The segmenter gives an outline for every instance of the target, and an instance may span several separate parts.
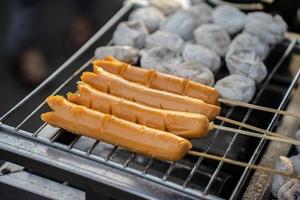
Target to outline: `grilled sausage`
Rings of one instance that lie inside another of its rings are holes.
[[[55,111],[46,113],[41,116],[42,120],[54,126],[63,128],[76,134],[79,134],[119,146],[137,153],[163,160],[169,160],[173,161],[181,159],[192,146],[189,141],[178,136],[162,131],[150,128],[123,120],[110,115],[101,113],[69,102],[61,96],[50,96],[47,100],[48,105]]]
[[[157,108],[169,110],[182,111],[196,113],[201,114],[207,116],[209,120],[213,120],[220,112],[220,107],[213,105],[204,103],[202,100],[182,96],[170,93],[164,91],[160,91],[149,88],[139,84],[130,82],[114,74],[108,72],[99,67],[94,67],[94,73],[90,72],[84,72],[81,78],[82,81],[87,83],[98,90],[133,101],[141,103]]]
[[[153,128],[166,131],[185,138],[198,138],[204,136],[208,133],[211,128],[208,120],[206,116],[192,113],[179,112],[175,111],[162,110],[154,108],[133,102],[117,97],[101,92],[93,88],[86,83],[80,82],[78,85],[78,94],[68,93],[68,100],[76,104],[83,105],[87,107],[92,109],[97,110],[103,113],[110,114],[125,120],[143,125]]]
[[[171,75],[166,74],[129,65],[125,63],[119,62],[115,59],[107,56],[105,60],[96,60],[93,62],[94,66],[98,66],[111,73],[117,74],[127,80],[145,85],[151,88],[178,94],[200,99],[207,103],[216,105],[220,104],[218,102],[219,95],[218,91],[211,87],[204,85],[188,80]]]

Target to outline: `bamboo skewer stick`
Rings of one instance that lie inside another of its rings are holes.
[[[283,115],[285,115],[293,117],[300,118],[300,114],[290,112],[276,109],[271,108],[257,105],[255,105],[243,102],[232,100],[221,98],[219,98],[219,102],[224,103],[225,103],[237,106],[249,108],[258,110],[268,112],[275,113]]]
[[[231,133],[238,133],[244,135],[260,138],[265,139],[271,140],[279,142],[281,142],[294,145],[300,145],[300,141],[294,139],[290,139],[277,137],[266,135],[261,134],[249,131],[237,129],[223,126],[221,126],[213,124],[213,127],[220,130],[227,131]]]
[[[276,133],[259,128],[254,126],[250,125],[234,120],[220,116],[217,116],[216,119],[232,124],[245,128],[249,129],[250,130],[265,134],[276,137],[284,138],[294,140],[296,139],[292,138],[291,138],[279,133]]]
[[[249,10],[259,11],[264,10],[264,4],[260,3],[232,3],[227,1],[221,0],[209,0],[209,2],[215,5],[220,5],[224,4],[233,6],[238,8],[242,10],[247,10],[251,11]],[[266,2],[273,1],[271,0],[264,0],[263,3],[264,1]]]
[[[262,171],[273,174],[278,174],[292,178],[300,179],[300,176],[298,176],[293,173],[288,173],[290,172],[276,170],[269,167],[262,166],[258,165],[251,164],[244,162],[239,161],[223,157],[205,153],[191,150],[187,152],[187,154],[200,157],[206,158],[210,159],[224,162],[230,164],[242,167],[247,167],[253,169]]]

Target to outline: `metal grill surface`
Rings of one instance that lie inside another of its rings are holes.
[[[91,52],[96,45],[107,43],[109,36],[118,22],[126,18],[132,8],[132,4],[127,4],[79,50],[45,81],[0,119],[0,127],[4,130],[16,135],[26,137],[38,142],[63,150],[118,169],[157,183],[183,192],[192,197],[211,199],[237,199],[249,179],[251,172],[248,168],[242,168],[228,165],[222,162],[211,161],[206,159],[188,156],[177,162],[166,162],[148,158],[109,144],[82,136],[75,135],[58,128],[54,128],[40,120],[39,115],[48,110],[45,100],[48,95],[64,94],[68,91],[75,90],[81,72],[91,69]],[[288,63],[291,55],[300,43],[294,40],[287,40],[274,48],[265,62],[268,68],[268,77],[259,85],[252,103],[280,109],[284,109],[299,77],[299,72],[293,77],[284,70]],[[216,130],[211,132],[207,137],[192,141],[194,150],[216,154],[224,157],[255,164],[263,152],[263,148],[266,143],[265,139],[258,139],[242,136],[236,133],[228,133]],[[272,131],[276,126],[280,116],[268,113],[264,113],[249,109],[223,106],[221,115],[260,127]],[[218,79],[228,74],[224,65],[222,70],[216,75]],[[230,126],[223,122],[215,122],[223,126]]]

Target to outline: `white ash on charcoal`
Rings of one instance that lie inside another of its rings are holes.
[[[121,22],[117,27],[114,33],[113,34],[113,43],[117,45],[128,45],[132,46],[136,48],[143,48],[145,43],[145,40],[148,34],[148,31],[146,27],[142,21],[128,21],[126,22]]]
[[[251,50],[255,52],[262,60],[264,60],[268,54],[270,49],[267,43],[260,41],[257,37],[246,32],[245,32],[238,34],[232,41],[229,47],[229,51],[234,50],[238,51],[241,50]]]
[[[298,179],[293,179],[285,176],[277,175],[273,175],[271,185],[271,192],[273,196],[280,200],[300,199],[300,183]],[[277,170],[284,171],[288,173],[293,173],[299,176],[300,174],[300,157],[299,146],[296,146],[298,152],[299,153],[288,158],[283,156],[279,157],[275,164],[275,169]],[[300,130],[298,130],[295,134],[295,139],[300,139]]]
[[[246,76],[252,79],[257,83],[259,83],[265,78],[267,74],[267,70],[266,67],[262,61],[256,54],[254,51],[248,50],[230,50],[232,51],[228,52],[225,59],[226,63],[228,69],[231,74],[238,74]]]
[[[194,31],[194,37],[197,43],[206,47],[214,51],[220,56],[225,56],[228,50],[229,45],[231,41],[230,37],[226,30],[219,25],[215,24],[204,24],[200,26]]]
[[[195,28],[194,24],[194,20],[192,16],[185,10],[181,10],[171,15],[162,23],[160,28],[163,30],[168,31],[174,33],[178,35],[185,40],[188,40],[192,38],[194,29]]]
[[[194,44],[186,44],[183,51],[183,56],[184,60],[190,62],[194,62],[199,63],[209,68],[212,72],[216,73],[219,69],[221,65],[221,60],[219,56],[213,51],[203,46]]]
[[[186,9],[190,7],[190,4],[188,0],[171,0],[173,1],[167,0],[150,0],[150,5],[155,7],[162,11],[166,16],[174,13],[179,10],[184,9]]]
[[[212,14],[213,10],[208,4],[204,3],[200,3],[198,4],[193,6],[187,10],[186,11],[191,15],[194,20],[194,26],[197,27],[203,24],[208,23],[213,21]]]
[[[252,12],[247,15],[245,19],[245,31],[256,36],[257,37],[261,40],[269,44],[275,44],[279,42],[283,39],[285,31],[287,30],[287,25],[284,21],[281,16],[277,15],[276,14],[273,18],[271,15],[264,12]]]
[[[291,156],[290,159],[292,161],[294,168],[294,172],[299,175],[300,175],[300,154],[296,154],[298,155]]]
[[[164,47],[157,47],[149,50],[144,50],[141,55],[142,55],[140,61],[141,67],[149,69],[153,69],[162,72],[167,73],[173,70],[171,69],[173,68],[181,63],[183,59],[182,58],[179,53],[177,53],[168,49]]]
[[[159,68],[158,66],[158,71],[162,73],[169,74],[173,74],[173,70],[175,69],[172,69],[176,66],[160,66]]]
[[[150,49],[156,47],[164,47],[170,50],[174,51],[178,53],[182,52],[184,46],[184,42],[182,38],[176,34],[170,32],[159,30],[154,33],[150,35],[146,38],[146,42],[145,47],[146,49]]]
[[[139,50],[133,47],[129,46],[104,46],[97,48],[95,51],[95,57],[99,59],[102,59],[107,56],[112,56],[121,61],[132,64],[136,64],[138,60],[139,56]]]
[[[191,62],[184,62],[175,67],[175,70],[171,73],[177,76],[197,82],[205,85],[212,86],[215,84],[214,76],[211,70],[205,66],[199,63]]]
[[[243,29],[244,27],[244,20],[246,15],[241,11],[237,8],[229,5],[224,4],[224,5],[217,6],[212,13],[213,21],[214,23],[218,24],[224,28],[228,33],[232,35],[237,33]]]
[[[278,200],[299,200],[300,198],[300,183],[298,179],[292,179],[287,182],[279,189],[278,194]]]
[[[129,19],[131,21],[143,21],[146,27],[150,33],[151,33],[159,29],[161,23],[165,20],[165,16],[164,15],[161,11],[154,7],[143,7],[135,10],[130,14]]]
[[[215,89],[220,93],[221,97],[232,100],[235,100],[245,102],[249,102],[253,98],[255,91],[255,82],[251,79],[245,76],[236,74],[232,74],[232,75],[227,76],[217,81],[215,85]]]
[[[277,174],[275,175],[273,175],[270,190],[272,194],[274,197],[278,197],[278,192],[281,187],[288,181],[291,179],[291,178]],[[282,171],[284,171],[288,173],[293,173],[294,171],[292,160],[284,156],[281,156],[276,160],[274,168],[277,170]]]

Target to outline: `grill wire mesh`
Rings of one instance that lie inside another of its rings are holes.
[[[228,198],[237,198],[245,183],[249,177],[249,169],[232,166],[220,162],[188,156],[181,160],[176,162],[167,162],[154,159],[148,158],[109,144],[82,136],[78,136],[67,132],[61,129],[52,127],[40,120],[40,114],[49,110],[45,102],[45,97],[52,95],[59,94],[64,95],[68,91],[75,91],[76,84],[82,71],[91,69],[92,58],[78,68],[72,64],[72,70],[66,71],[64,68],[74,62],[69,62],[50,79],[46,81],[44,86],[36,90],[8,113],[1,118],[0,127],[15,134],[19,134],[64,150],[117,168],[144,178],[184,192],[190,195],[209,199]],[[279,46],[274,47],[270,55],[265,62],[269,72],[267,79],[257,86],[257,91],[252,103],[255,104],[265,105],[276,108],[284,108],[296,83],[298,77],[290,77],[284,69],[289,61],[289,57],[298,43],[293,40],[288,40]],[[216,130],[211,132],[207,137],[192,141],[194,149],[199,151],[216,154],[225,157],[251,163],[255,163],[261,154],[266,141]],[[269,113],[263,113],[249,109],[223,106],[221,115],[260,127],[269,130],[273,130],[280,117]],[[125,7],[108,23],[108,27],[104,27],[99,35],[92,40],[85,48],[93,48],[92,45],[99,44],[94,41],[100,41],[104,34],[110,34],[116,22],[124,18],[130,9]],[[218,79],[222,77],[228,73],[223,66],[221,71],[216,75]],[[230,126],[223,122],[215,122],[223,126]],[[52,79],[58,79],[57,84],[51,83]],[[79,51],[77,55],[83,55],[83,51]],[[249,148],[245,148],[245,144],[248,144]],[[274,95],[271,99],[269,95]]]

